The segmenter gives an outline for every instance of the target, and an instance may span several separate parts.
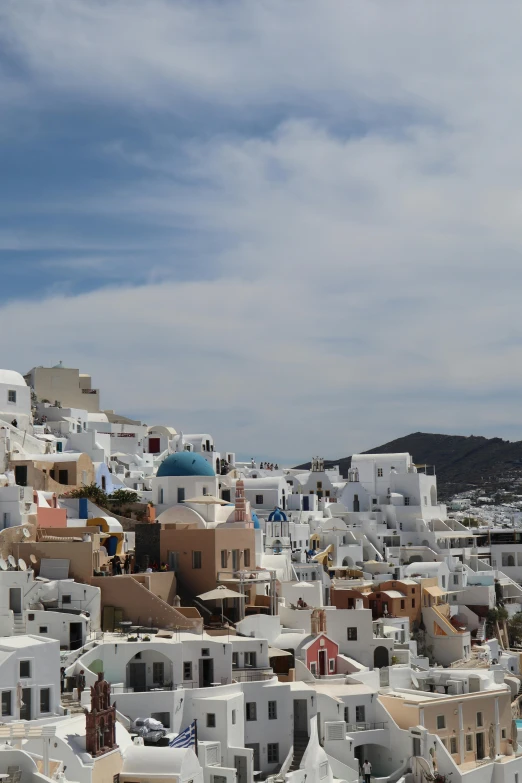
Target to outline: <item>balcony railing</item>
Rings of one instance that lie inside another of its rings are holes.
[[[366,722],[346,723],[346,729],[347,733],[351,733],[359,731],[364,731],[380,729],[386,729],[388,726],[388,721],[382,722]]]
[[[274,675],[273,671],[265,668],[263,669],[233,669],[233,679],[237,682],[252,682],[272,679]]]

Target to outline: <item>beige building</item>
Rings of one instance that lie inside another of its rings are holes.
[[[198,529],[193,525],[176,524],[162,526],[160,533],[160,552],[161,560],[170,563],[170,567],[175,571],[183,590],[194,596],[215,588],[218,583],[238,571],[248,569],[255,570],[255,532],[253,528],[220,526],[216,528]]]
[[[508,688],[502,688],[457,695],[441,695],[423,692],[405,692],[395,691],[380,695],[379,699],[399,727],[406,730],[420,726],[425,728],[430,734],[438,735],[456,765],[473,764],[490,755],[492,738],[494,739],[497,755],[512,755],[511,735],[512,727],[511,694]]]
[[[43,367],[32,368],[24,377],[27,385],[31,387],[36,395],[39,402],[47,401],[53,404],[60,403],[62,407],[82,409],[92,413],[99,411],[99,390],[91,388],[91,375],[81,374],[78,369],[63,367],[61,363],[57,366],[49,368]]]
[[[22,459],[10,461],[10,469],[14,470],[16,483],[20,486],[29,486],[36,490],[50,491],[60,494],[89,485],[95,481],[95,470],[92,460],[88,454],[79,452],[69,453],[56,452],[51,454],[41,454],[29,455]]]

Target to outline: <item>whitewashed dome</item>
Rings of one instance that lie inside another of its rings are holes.
[[[15,386],[27,386],[26,382],[21,374],[13,370],[0,369],[0,384],[10,385]]]

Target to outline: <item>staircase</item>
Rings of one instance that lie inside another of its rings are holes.
[[[26,625],[24,615],[20,613],[21,614],[14,614],[14,622],[13,629],[14,635],[26,635]]]
[[[69,714],[79,714],[84,712],[84,708],[83,708],[78,700],[70,692],[66,692],[61,694],[61,703],[64,708],[68,710]]]
[[[481,644],[485,641],[486,637],[486,620],[484,620],[479,626],[477,631],[476,640]]]
[[[308,735],[304,732],[294,732],[293,749],[293,757],[289,772],[299,770],[301,762],[309,741]]]

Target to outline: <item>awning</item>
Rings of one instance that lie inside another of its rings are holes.
[[[285,657],[293,655],[290,652],[269,646],[268,649],[268,655],[269,659],[277,657]]]
[[[425,592],[426,592],[433,597],[442,597],[448,594],[443,590],[440,587],[436,586],[430,586],[424,588]]]

